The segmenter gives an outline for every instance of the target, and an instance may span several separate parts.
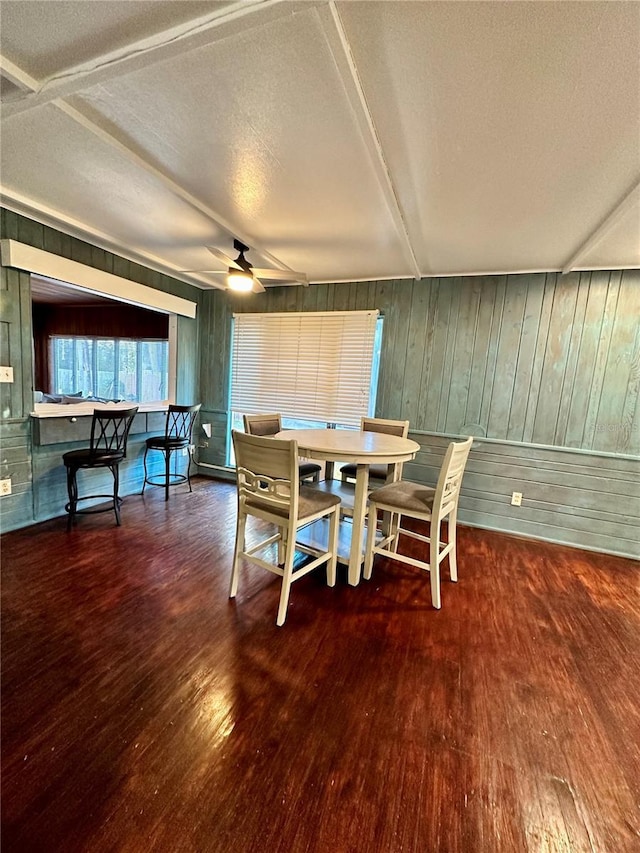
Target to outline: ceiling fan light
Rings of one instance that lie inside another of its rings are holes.
[[[253,288],[253,276],[248,272],[241,270],[230,268],[227,280],[227,284],[230,289],[241,292],[250,292]]]

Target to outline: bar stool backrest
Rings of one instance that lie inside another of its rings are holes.
[[[166,421],[165,434],[166,438],[181,439],[190,444],[194,424],[199,411],[201,407],[201,403],[191,406],[183,406],[171,404],[168,408]]]
[[[91,431],[90,446],[91,455],[95,457],[105,454],[121,454],[125,459],[128,438],[132,423],[138,410],[137,406],[125,410],[101,409],[94,409]]]

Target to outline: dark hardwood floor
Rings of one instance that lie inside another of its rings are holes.
[[[200,478],[191,494],[177,487],[165,505],[161,489],[125,499],[120,529],[109,514],[84,517],[69,535],[63,518],[2,536],[2,843],[4,852],[130,851],[404,853],[557,853],[629,853],[640,850],[640,642],[640,563],[463,527],[459,529],[459,584],[443,583],[443,610],[431,609],[428,579],[405,565],[376,562],[372,580],[351,589],[342,570],[336,588],[326,588],[322,570],[294,583],[286,625],[275,627],[279,580],[264,571],[245,567],[235,603],[227,599],[235,520],[235,487]]]

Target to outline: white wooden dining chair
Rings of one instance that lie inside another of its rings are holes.
[[[361,432],[373,432],[397,436],[403,438],[408,438],[409,420],[396,420],[367,417],[361,417]],[[369,466],[369,479],[380,482],[390,482],[401,478],[403,463],[385,464],[374,464]],[[342,482],[346,483],[356,478],[357,466],[349,463],[342,466],[340,473]]]
[[[449,572],[451,581],[457,581],[456,529],[458,504],[462,479],[473,439],[469,438],[462,442],[453,442],[449,444],[435,489],[424,485],[402,480],[391,483],[372,491],[369,496],[369,521],[363,575],[365,579],[371,579],[374,556],[380,554],[429,572],[432,604],[437,609],[441,608],[440,565],[445,557],[449,557]],[[420,559],[397,552],[400,534],[429,545],[429,560]],[[410,518],[428,522],[430,527],[428,536],[402,526],[402,518]],[[376,543],[377,512],[391,513],[388,531]],[[440,541],[441,525],[445,519],[448,523],[448,543]]]
[[[409,420],[404,421],[378,418],[361,417],[361,432],[373,432],[407,438],[409,427]],[[347,518],[353,515],[351,488],[351,481],[355,481],[358,467],[350,462],[341,467],[341,486],[346,487],[337,489],[336,493],[341,495],[341,515]],[[378,486],[382,483],[391,483],[402,477],[403,462],[387,464],[374,463],[369,466],[369,489],[372,483]]]
[[[237,431],[232,431],[237,469],[237,486],[238,506],[236,536],[229,596],[233,599],[237,592],[241,560],[260,566],[280,576],[282,581],[277,621],[279,627],[285,622],[291,583],[321,565],[327,563],[327,581],[329,586],[335,586],[338,541],[339,497],[326,492],[300,485],[299,474],[298,445],[296,441],[254,436]],[[304,526],[323,517],[330,520],[328,546],[324,549],[304,545],[296,541],[298,531]],[[250,515],[276,527],[275,534],[271,526],[266,537],[258,533],[259,542],[248,547],[246,539],[247,520]],[[311,556],[312,560],[294,571],[294,558],[296,550]]]
[[[245,433],[260,436],[272,436],[282,431],[281,415],[278,413],[270,413],[264,414],[243,414],[243,421]],[[299,474],[301,482],[308,481],[317,483],[320,479],[322,468],[321,464],[306,461],[302,461],[299,466]]]

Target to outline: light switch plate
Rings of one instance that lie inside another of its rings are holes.
[[[14,383],[14,376],[13,367],[7,366],[0,366],[0,382],[9,383]]]

